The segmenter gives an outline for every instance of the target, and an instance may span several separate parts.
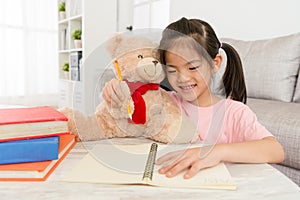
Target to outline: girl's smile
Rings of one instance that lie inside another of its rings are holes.
[[[193,92],[193,89],[198,85],[196,84],[192,84],[188,85],[181,85],[177,86],[182,90],[182,92],[186,93]]]

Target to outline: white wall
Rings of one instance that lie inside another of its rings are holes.
[[[207,0],[171,0],[170,7],[170,21],[174,21],[183,16],[190,18],[199,18],[208,22],[215,30],[219,37],[232,37],[238,39],[250,40],[267,38],[285,35],[293,33],[300,32],[300,0],[215,0],[211,1]]]
[[[83,46],[84,44],[84,52],[83,52],[85,59],[94,50],[108,38],[110,37],[112,33],[116,32],[117,28],[117,0],[113,0],[107,1],[104,6],[102,1],[87,0],[83,0],[83,11],[84,15],[83,20],[83,32],[85,40]]]

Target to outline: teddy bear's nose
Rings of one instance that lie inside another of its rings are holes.
[[[153,64],[155,65],[159,62],[155,60],[151,62],[155,63]]]

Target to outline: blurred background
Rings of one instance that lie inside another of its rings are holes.
[[[94,70],[88,72],[80,68],[85,59],[102,43],[115,32],[121,32],[145,28],[152,28],[163,29],[170,23],[182,17],[193,18],[199,18],[211,24],[220,38],[226,37],[245,40],[253,40],[270,38],[300,32],[300,1],[296,0],[216,0],[212,1],[202,0],[111,0],[107,1],[101,0],[0,0],[0,105],[49,105],[57,107],[75,105],[88,114],[94,108],[89,106],[89,100],[93,94],[93,86],[97,80],[90,80],[91,73],[95,72]],[[80,30],[81,46],[77,46],[73,43],[75,30]],[[66,67],[62,67],[67,63],[69,72],[65,76]],[[100,73],[101,66],[96,72]],[[64,10],[66,14],[60,14]]]

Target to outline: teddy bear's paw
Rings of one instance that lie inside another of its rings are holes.
[[[69,114],[72,113],[73,110],[71,108],[67,107],[63,107],[56,110],[60,112],[63,114],[64,114],[67,118]]]
[[[130,117],[129,116],[127,105],[125,105],[123,106],[118,108],[114,108],[108,109],[110,114],[114,119],[118,120],[122,119],[126,119]]]
[[[68,119],[68,128],[69,132],[73,134],[78,135],[78,132],[76,126],[76,113],[79,113],[79,111],[76,111],[68,107],[65,107],[58,109],[58,111],[65,115]]]

